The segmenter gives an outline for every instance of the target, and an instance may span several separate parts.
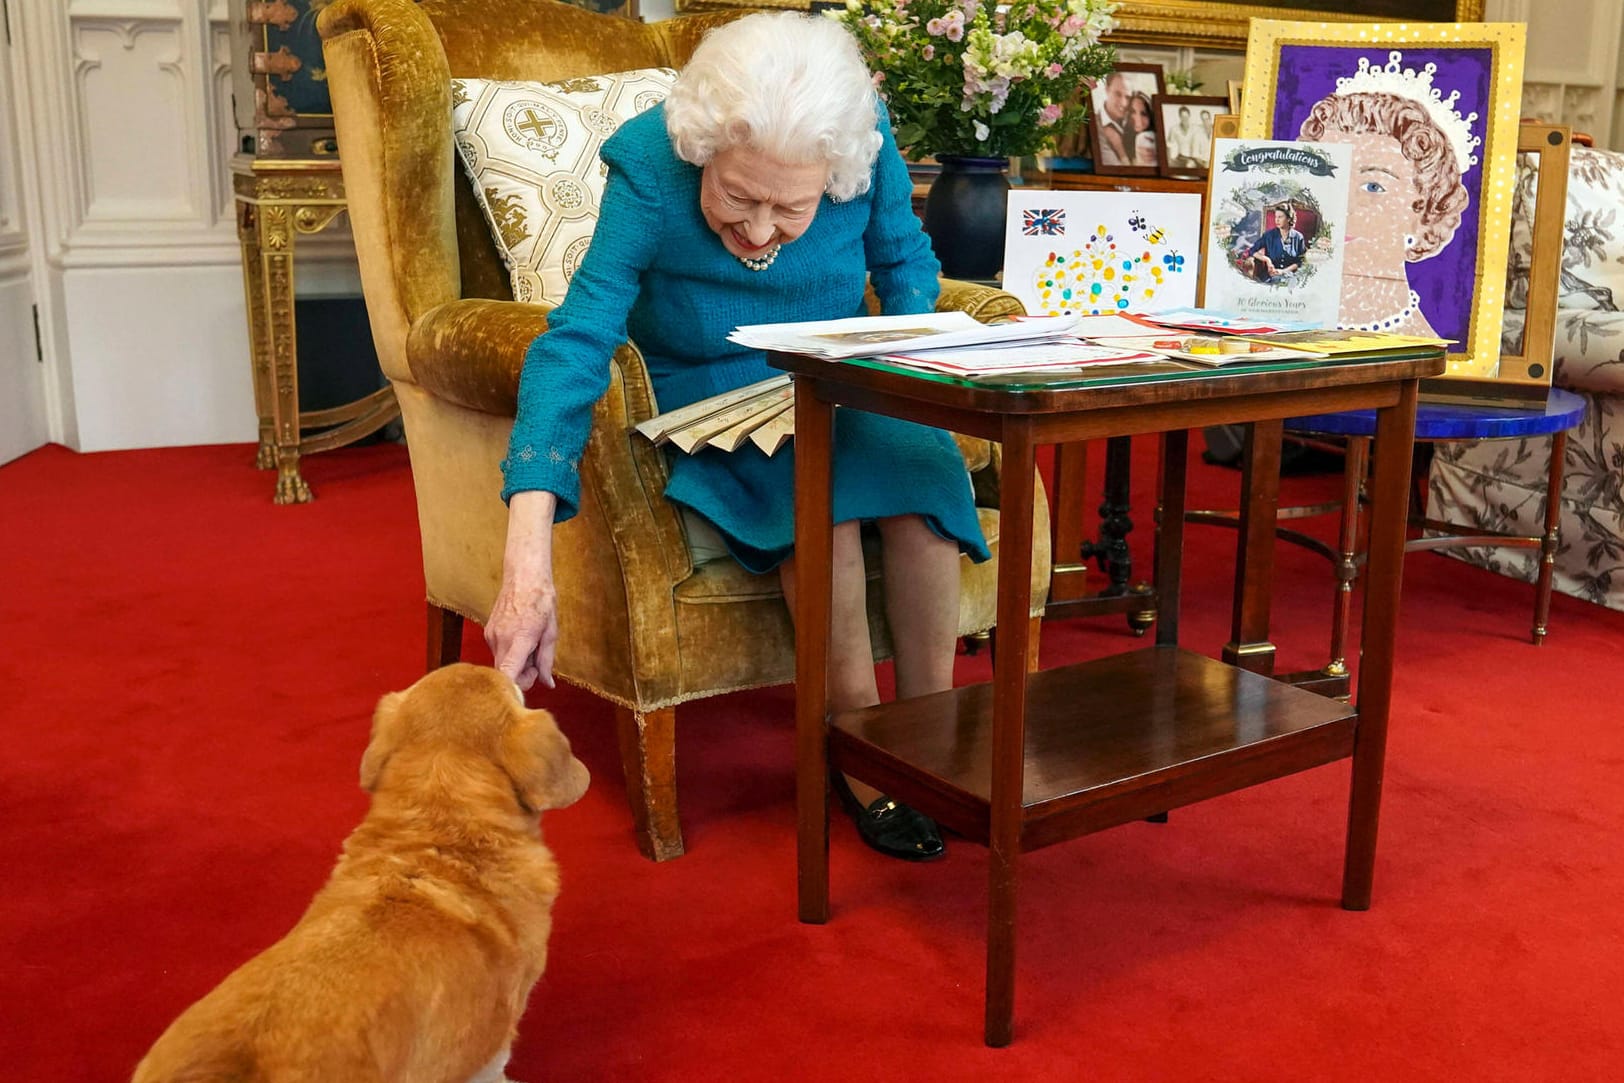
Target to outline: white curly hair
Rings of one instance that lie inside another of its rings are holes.
[[[665,103],[666,126],[677,156],[701,168],[716,154],[740,144],[790,164],[825,162],[830,167],[826,191],[834,200],[847,200],[867,190],[882,136],[877,132],[877,99],[871,75],[851,34],[834,21],[795,12],[753,14],[709,31],[681,71]]]

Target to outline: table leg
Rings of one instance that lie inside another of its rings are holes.
[[[1051,603],[1084,598],[1087,593],[1087,565],[1082,562],[1083,543],[1081,525],[1087,458],[1087,443],[1060,444],[1055,448],[1054,465],[1055,494],[1051,526],[1051,550],[1054,562],[1050,590]]]
[[[1157,629],[1156,640],[1159,645],[1178,645],[1182,567],[1182,544],[1185,521],[1189,431],[1179,430],[1163,434],[1159,485],[1160,501],[1156,514],[1156,539],[1153,576],[1157,601]]]
[[[1395,639],[1408,516],[1410,479],[1418,394],[1417,380],[1403,383],[1398,403],[1377,411],[1365,593],[1357,700],[1358,718],[1355,739],[1342,898],[1343,908],[1362,911],[1370,906],[1377,829],[1396,648]]]
[[[1540,550],[1540,562],[1536,585],[1535,617],[1532,633],[1532,643],[1541,646],[1547,632],[1555,558],[1559,541],[1561,499],[1567,431],[1553,434],[1551,448],[1551,464],[1549,469],[1544,527]]]
[[[295,239],[291,209],[285,205],[261,205],[256,216],[256,229],[263,275],[263,316],[267,327],[271,368],[271,400],[275,457],[278,477],[274,500],[276,504],[309,502],[313,495],[299,473],[300,430],[295,332],[293,254]]]
[[[994,665],[992,759],[990,797],[987,965],[984,1040],[991,1047],[1008,1045],[1013,1036],[1017,878],[1023,811],[1026,693],[1029,643],[1026,636],[1008,634]],[[1002,436],[1003,474],[997,609],[998,627],[1017,630],[1027,622],[1031,601],[1032,531],[1036,461],[1030,425],[1024,418],[1005,417]]]
[[[795,577],[797,778],[798,835],[797,842],[799,920],[822,924],[829,916],[827,712],[827,668],[830,632],[832,583],[832,495],[831,472],[833,407],[816,396],[810,381],[795,380]],[[1008,637],[1024,644],[1025,636]]]
[[[1148,593],[1141,588],[1130,588],[1133,559],[1127,539],[1133,528],[1131,513],[1131,437],[1123,436],[1107,438],[1103,497],[1099,510],[1100,520],[1099,541],[1082,544],[1081,553],[1086,558],[1096,558],[1109,580],[1108,585],[1099,596],[1109,598]],[[1128,624],[1136,635],[1142,635],[1157,618],[1154,603],[1148,600],[1144,607],[1127,611]]]
[[[1358,576],[1358,534],[1362,514],[1360,500],[1369,461],[1370,439],[1365,437],[1354,436],[1348,438],[1345,456],[1341,518],[1339,525],[1339,546],[1335,569],[1336,592],[1334,597],[1329,662],[1323,671],[1329,677],[1346,677],[1349,671],[1346,660],[1347,635],[1351,618],[1351,595]]]
[[[266,470],[275,467],[275,433],[271,401],[273,393],[271,374],[270,349],[265,302],[265,279],[257,226],[258,208],[252,203],[240,200],[237,205],[237,226],[240,245],[247,318],[253,392],[258,425],[256,468]]]
[[[1223,661],[1261,675],[1273,675],[1275,647],[1268,641],[1273,577],[1273,550],[1278,510],[1283,421],[1271,420],[1248,425],[1245,444],[1232,622],[1232,640],[1222,648]]]

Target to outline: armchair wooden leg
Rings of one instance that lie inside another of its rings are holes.
[[[639,849],[649,860],[662,861],[681,856],[684,852],[677,805],[675,767],[675,708],[668,708],[647,712],[639,712],[616,705],[616,718],[628,799]]]
[[[460,661],[464,619],[461,614],[445,609],[430,602],[427,606],[427,659],[426,672]]]

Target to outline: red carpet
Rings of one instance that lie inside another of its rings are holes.
[[[841,819],[833,837],[834,920],[822,928],[794,921],[791,694],[784,689],[724,698],[681,711],[681,783],[689,856],[655,867],[630,842],[609,709],[572,689],[544,695],[596,777],[587,798],[544,825],[566,873],[548,972],[531,1000],[510,1074],[524,1080],[1445,1080],[1617,1079],[1624,1054],[1623,729],[1616,679],[1624,616],[1557,596],[1546,647],[1529,646],[1530,588],[1431,554],[1408,561],[1399,671],[1373,910],[1355,915],[1337,907],[1348,770],[1340,764],[1036,853],[1024,861],[1016,1044],[997,1052],[980,1044],[985,853],[952,840],[946,862],[915,868],[870,854]],[[119,1081],[175,1014],[295,921],[364,808],[356,771],[376,697],[417,677],[423,652],[421,574],[405,452],[391,446],[343,450],[306,462],[316,503],[280,509],[242,446],[83,456],[50,447],[0,469],[0,682],[0,846],[8,859],[0,926],[0,1077],[23,1081]],[[1331,580],[1323,560],[1285,546],[1277,575],[1276,634],[1284,670],[1323,662]],[[1226,638],[1233,532],[1191,527],[1184,643],[1213,653]],[[1043,656],[1048,663],[1132,648],[1120,617],[1050,626]],[[1192,505],[1222,503],[1234,473],[1195,466]],[[1148,442],[1141,442],[1136,554],[1148,553]],[[961,680],[985,674],[985,657],[961,659]],[[1325,491],[1326,479],[1288,485],[1288,491]],[[489,657],[470,628],[469,659]]]

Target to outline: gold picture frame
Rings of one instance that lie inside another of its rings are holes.
[[[1340,324],[1374,330],[1449,338],[1448,377],[1526,381],[1526,373],[1500,371],[1500,346],[1525,44],[1523,24],[1334,23],[1257,20],[1252,25],[1245,70],[1240,138],[1340,141],[1354,148]],[[1432,129],[1432,141],[1395,138],[1420,124]]]
[[[1410,21],[1475,22],[1483,18],[1485,0],[1260,0],[1250,3],[1228,3],[1199,0],[1124,0],[1114,14],[1118,27],[1106,38],[1107,42],[1221,49],[1244,51],[1252,19],[1296,19],[1352,23],[1390,18]],[[706,5],[727,6],[732,0],[698,0]]]

